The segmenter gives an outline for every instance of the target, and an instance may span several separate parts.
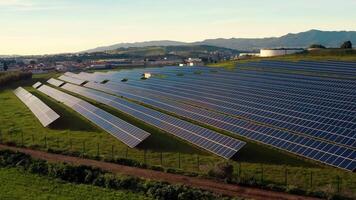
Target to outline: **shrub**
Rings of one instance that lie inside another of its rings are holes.
[[[231,179],[233,174],[233,165],[230,164],[225,162],[222,162],[222,163],[215,164],[217,165],[212,169],[210,171],[209,169],[208,176],[221,179]]]
[[[117,158],[119,159],[114,160],[115,163],[123,165],[135,167],[147,169],[148,167],[147,165],[134,160],[122,158]]]
[[[343,43],[340,47],[342,49],[352,49],[352,45],[351,41],[347,41]]]
[[[160,166],[152,166],[148,168],[152,170],[164,172],[164,168]]]
[[[20,80],[24,80],[32,78],[32,73],[28,72],[5,72],[0,74],[3,74],[0,77],[0,86],[4,86],[12,82],[18,81]]]
[[[326,47],[320,44],[312,44],[312,46],[311,44],[309,48],[316,48],[321,49],[325,49]]]

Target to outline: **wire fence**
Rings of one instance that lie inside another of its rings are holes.
[[[210,156],[206,156],[172,152],[162,152],[132,149],[122,146],[106,145],[102,143],[95,143],[75,138],[46,136],[40,137],[34,134],[30,135],[21,133],[5,133],[0,131],[0,143],[11,145],[22,146],[46,151],[50,150],[72,155],[94,157],[105,160],[114,160],[120,158],[130,159],[151,166],[160,166],[164,168],[169,168],[192,173],[206,174],[219,162],[224,160]],[[234,176],[239,182],[259,185],[272,185],[288,187],[292,189],[299,189],[307,191],[320,191],[330,193],[335,193],[352,198],[356,198],[356,177],[354,173],[331,169],[325,170],[322,168],[308,168],[247,163],[232,161],[228,161],[234,166]]]

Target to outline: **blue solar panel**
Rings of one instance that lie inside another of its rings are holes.
[[[312,159],[331,165],[353,171],[355,160],[355,129],[356,104],[354,100],[355,81],[297,75],[291,75],[259,72],[239,70],[228,72],[220,69],[213,73],[211,68],[198,67],[194,70],[186,68],[169,67],[163,68],[143,69],[154,74],[165,74],[167,78],[153,78],[143,81],[138,79],[144,70],[131,70],[116,73],[70,74],[75,78],[100,82],[104,80],[109,80],[108,84],[100,85],[113,92],[161,108],[200,122],[209,124],[254,140]],[[130,79],[127,83],[120,82],[123,77]],[[184,76],[176,76],[179,72],[184,72]],[[222,120],[221,125],[214,117]],[[200,70],[202,75],[193,72]],[[240,117],[238,122],[235,118],[230,116]],[[90,83],[85,85],[91,87]],[[232,125],[227,125],[233,121]]]
[[[150,134],[122,120],[109,113],[94,106],[78,98],[48,86],[44,85],[37,89],[47,95],[53,98],[58,101],[63,103],[77,112],[90,121],[106,131],[127,145],[132,148],[136,146],[148,137]]]
[[[140,105],[129,102],[114,96],[90,89],[77,86],[70,84],[65,84],[62,88],[67,90],[95,100],[99,102],[113,107],[121,111],[145,122],[167,132],[187,141],[215,154],[228,159],[230,158],[245,145],[245,142],[219,134],[215,132],[176,118],[142,106]]]

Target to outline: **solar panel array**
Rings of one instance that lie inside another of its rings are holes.
[[[245,144],[245,142],[226,136],[222,135],[210,130],[179,119],[159,112],[134,103],[129,102],[123,99],[101,92],[67,83],[61,87],[67,90],[95,100],[98,102],[108,105],[120,111],[130,115],[149,124],[191,143],[199,147],[224,158],[228,159],[235,155]]]
[[[341,75],[346,76],[356,76],[356,62],[348,62],[326,61],[306,61],[290,62],[286,61],[268,60],[261,60],[263,61],[254,62],[250,62],[246,64],[242,65],[243,66],[263,68],[282,69],[299,71],[319,73],[324,73]]]
[[[21,87],[20,87],[15,90],[14,89],[14,94],[28,107],[37,118],[44,127],[46,127],[60,117],[57,113],[50,108],[48,106],[35,96],[30,93]]]
[[[71,108],[96,125],[111,134],[118,139],[127,145],[132,148],[136,146],[148,137],[150,134],[120,119],[113,115],[82,100],[78,98],[48,86],[44,85],[37,89],[47,95]]]
[[[356,154],[355,150],[356,130],[356,80],[337,79],[329,77],[318,77],[247,70],[224,71],[220,69],[204,67],[189,68],[173,67],[145,69],[153,74],[167,74],[167,78],[151,78],[145,81],[139,80],[142,70],[129,70],[113,73],[93,73],[67,74],[73,78],[96,82],[100,82],[104,80],[111,80],[105,84],[86,83],[85,87],[95,87],[106,92],[127,97],[180,115],[190,119],[214,126],[262,143],[337,167],[353,171],[356,167]],[[128,82],[121,82],[122,78],[128,78]],[[332,61],[327,62],[330,66]],[[177,76],[178,72],[183,75]],[[337,66],[343,63],[336,63]]]
[[[63,75],[59,77],[60,80],[68,82],[79,85],[82,85],[85,81],[72,78],[72,77],[64,75]]]
[[[36,82],[32,87],[36,89],[43,84],[40,82]]]
[[[53,78],[52,78],[48,80],[47,79],[47,83],[48,83],[57,87],[59,87],[64,84],[64,82]]]

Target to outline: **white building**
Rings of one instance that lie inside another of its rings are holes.
[[[151,73],[149,73],[145,72],[143,75],[144,78],[147,79],[151,77],[152,76]]]
[[[302,52],[305,50],[301,48],[278,48],[276,49],[261,49],[260,52],[260,57],[270,57],[286,55],[293,54],[297,53]]]

